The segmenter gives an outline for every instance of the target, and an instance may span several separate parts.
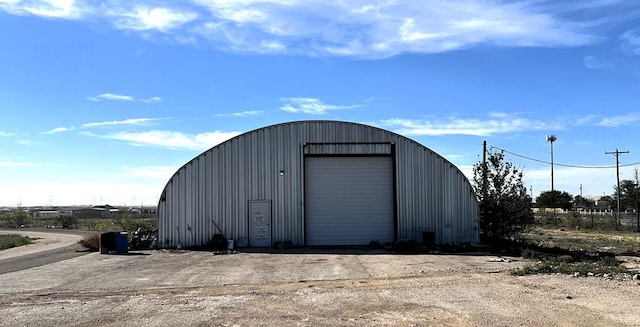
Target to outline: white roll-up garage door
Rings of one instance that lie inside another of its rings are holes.
[[[305,191],[306,245],[354,245],[367,244],[371,241],[376,240],[382,243],[394,241],[393,184],[392,157],[306,157],[305,162]]]

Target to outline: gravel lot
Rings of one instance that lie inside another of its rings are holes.
[[[640,315],[637,310],[640,288],[638,281],[630,280],[621,281],[595,277],[577,278],[564,275],[512,277],[507,271],[524,263],[517,258],[502,258],[486,255],[399,255],[381,251],[320,251],[291,249],[271,252],[244,252],[226,255],[189,251],[147,251],[126,255],[103,255],[93,253],[24,270],[0,274],[0,326],[119,326],[123,325],[184,326],[333,326],[337,325],[354,326],[372,325],[385,326],[538,326],[545,325],[578,326],[640,326]]]

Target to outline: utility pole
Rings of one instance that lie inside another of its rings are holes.
[[[581,206],[584,206],[587,202],[583,197],[583,186],[581,183],[579,187],[580,193],[580,203],[576,203],[576,208],[584,208]]]
[[[580,185],[580,196],[582,199],[583,195],[583,187],[581,183]]]
[[[487,144],[486,140],[484,141],[483,142],[483,162],[482,171],[483,169],[482,176],[482,183],[483,183],[482,187],[482,191],[483,201],[486,201],[488,196],[488,171],[486,153],[487,155]]]
[[[617,196],[617,204],[616,221],[616,225],[619,229],[621,227],[620,214],[620,188],[619,159],[619,155],[622,154],[627,154],[629,153],[628,149],[627,151],[620,151],[616,148],[616,152],[609,152],[605,151],[605,154],[613,154],[616,156],[616,160],[617,182],[616,186]]]

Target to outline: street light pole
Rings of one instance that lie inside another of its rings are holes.
[[[551,193],[553,197],[553,217],[554,227],[556,224],[556,200],[554,189],[554,167],[553,146],[553,142],[557,140],[556,134],[552,134],[547,136],[547,141],[550,142],[551,150]]]
[[[554,191],[554,163],[553,146],[553,142],[557,140],[557,137],[553,134],[547,136],[547,141],[550,142],[551,148],[551,191]]]

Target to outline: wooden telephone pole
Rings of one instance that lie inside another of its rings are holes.
[[[484,141],[483,142],[483,154],[482,175],[482,191],[483,201],[486,201],[488,196],[488,181],[487,152],[487,144],[486,140]]]
[[[619,163],[619,158],[620,154],[627,154],[629,153],[628,149],[627,151],[619,151],[617,148],[615,152],[609,152],[605,151],[605,154],[613,154],[616,156],[616,160],[617,182],[616,186],[617,196],[617,202],[616,223],[616,227],[619,228],[621,227],[620,212],[620,184]]]

